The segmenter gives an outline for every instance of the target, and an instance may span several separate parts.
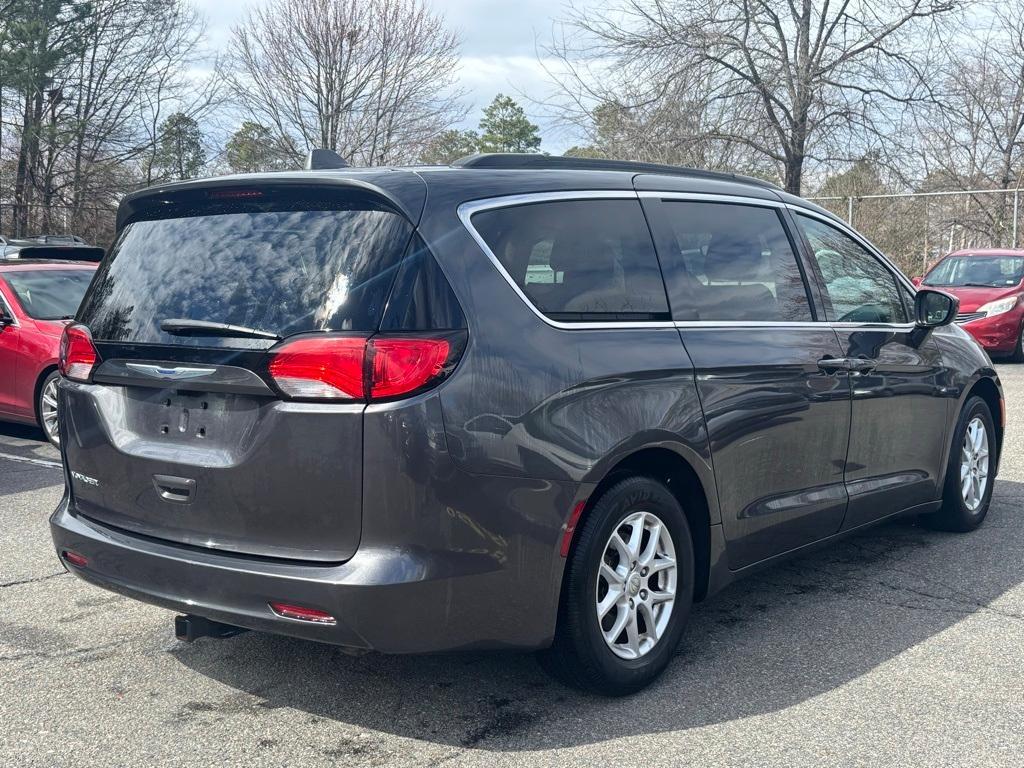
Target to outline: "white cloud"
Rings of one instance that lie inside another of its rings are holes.
[[[449,26],[458,33],[462,41],[458,83],[467,93],[469,113],[461,128],[476,128],[483,109],[499,91],[519,100],[530,118],[541,127],[544,150],[557,154],[575,142],[529,103],[529,98],[542,99],[551,91],[551,83],[537,57],[538,46],[550,39],[552,25],[567,14],[568,2],[555,0],[427,0],[435,9],[443,14]],[[231,26],[239,22],[258,0],[192,0],[206,17],[208,42],[215,51],[224,49],[229,39]]]

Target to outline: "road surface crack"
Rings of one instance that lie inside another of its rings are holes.
[[[0,583],[0,589],[27,584],[36,583],[52,579],[57,577],[66,575],[67,571],[63,571],[38,577],[12,581],[4,583]]]

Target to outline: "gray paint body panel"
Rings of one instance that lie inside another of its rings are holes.
[[[90,582],[135,598],[232,624],[361,648],[402,653],[467,648],[544,648],[554,635],[564,561],[558,553],[568,515],[621,461],[646,448],[668,450],[691,468],[708,498],[709,593],[789,552],[815,545],[923,499],[925,510],[941,486],[948,449],[937,451],[970,387],[983,377],[997,381],[987,357],[956,327],[916,336],[908,330],[841,328],[823,324],[659,324],[566,328],[541,320],[511,287],[457,216],[460,204],[504,196],[596,190],[630,196],[654,191],[755,200],[780,206],[807,204],[773,189],[722,179],[608,172],[420,170],[279,175],[280,183],[358,184],[377,190],[415,221],[468,317],[469,341],[456,372],[436,389],[407,400],[379,405],[317,406],[279,401],[247,376],[224,369],[208,394],[183,390],[119,364],[102,386],[61,382],[63,447],[70,469],[101,481],[97,489],[72,480],[50,523],[56,548],[83,553],[90,565],[75,572]],[[887,486],[883,468],[851,466],[842,445],[851,436],[852,455],[869,457],[876,423],[927,405],[930,444],[892,456],[899,477],[921,469],[928,478],[907,497],[904,480]],[[814,364],[828,350],[839,356],[874,339],[882,368],[865,380],[828,379]],[[269,611],[267,600],[291,601],[333,613],[338,624],[324,627],[281,618]],[[160,499],[152,475],[195,480],[195,498],[187,504]],[[206,437],[195,440],[194,398],[214,398]],[[168,362],[183,366],[243,364],[192,352]],[[786,452],[784,474],[756,449],[760,440]],[[871,497],[876,514],[846,503],[851,489]],[[214,182],[222,186],[260,183],[256,175]],[[179,426],[189,410],[185,432],[161,434],[161,425]],[[143,199],[131,197],[122,218]]]

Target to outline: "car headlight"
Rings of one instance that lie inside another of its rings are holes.
[[[1007,312],[1014,308],[1017,304],[1018,300],[1018,296],[1013,296],[987,303],[979,307],[977,311],[985,313],[986,317],[989,317]]]

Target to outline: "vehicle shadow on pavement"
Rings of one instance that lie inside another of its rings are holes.
[[[992,604],[1000,595],[1024,582],[1024,517],[1017,512],[1024,497],[1024,484],[999,480],[988,521],[970,535],[931,532],[908,520],[895,521],[739,582],[695,610],[675,661],[657,684],[637,698],[607,699],[568,690],[542,673],[530,654],[472,653],[419,657],[347,656],[334,647],[251,632],[226,641],[205,640],[171,651],[184,666],[255,697],[264,709],[287,707],[309,713],[312,722],[326,720],[446,745],[494,750],[548,749],[598,742],[613,738],[698,727],[780,710],[843,686],[973,614],[987,612],[1020,621],[1024,616]],[[218,708],[218,703],[195,702],[204,711]],[[373,747],[361,739],[359,751]],[[229,696],[223,706],[238,706]]]

